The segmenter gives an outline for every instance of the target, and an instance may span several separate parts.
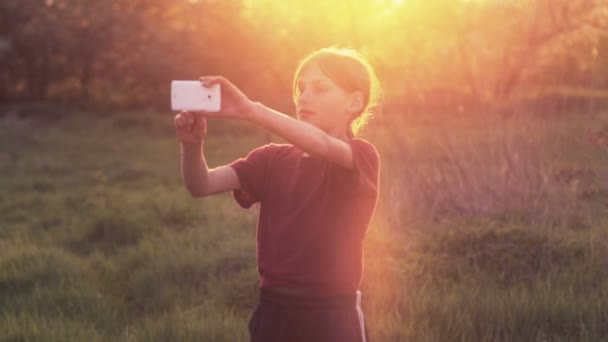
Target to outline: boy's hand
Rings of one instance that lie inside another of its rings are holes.
[[[204,76],[199,78],[199,80],[203,86],[207,87],[215,84],[219,84],[221,88],[221,109],[217,112],[210,112],[202,111],[206,116],[212,118],[225,118],[246,120],[250,118],[250,115],[253,109],[253,103],[242,91],[227,79],[221,76]]]
[[[181,143],[187,145],[200,145],[203,141],[207,132],[207,123],[206,118],[202,113],[196,112],[183,111],[175,116],[174,121],[177,136]]]

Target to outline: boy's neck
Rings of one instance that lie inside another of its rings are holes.
[[[347,134],[345,129],[340,129],[338,128],[331,131],[325,133],[329,134],[334,137],[341,140],[346,141],[350,140],[350,139]]]

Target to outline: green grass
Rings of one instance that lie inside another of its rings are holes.
[[[134,113],[96,115],[73,112],[48,118],[0,116],[0,330],[1,341],[248,341],[247,324],[257,298],[257,275],[255,267],[255,210],[241,210],[228,193],[198,200],[190,198],[180,179],[179,152],[170,114]],[[366,240],[363,303],[372,341],[608,341],[608,237],[604,178],[608,165],[602,147],[587,145],[581,135],[608,122],[603,115],[589,117],[529,121],[536,133],[536,152],[525,155],[511,175],[513,182],[501,189],[510,197],[488,202],[486,185],[503,179],[489,166],[506,160],[493,149],[474,148],[502,138],[497,133],[483,134],[479,120],[444,123],[452,129],[449,144],[436,135],[437,122],[421,120],[407,122],[399,139],[388,139],[382,130],[369,135],[384,153],[382,200]],[[208,163],[214,167],[244,155],[251,149],[266,142],[264,134],[241,124],[211,121],[205,149]],[[573,173],[567,181],[543,183],[543,202],[524,190],[552,172]],[[508,133],[510,152],[527,150],[525,132]],[[590,173],[570,172],[582,168],[590,169],[596,178],[582,179]],[[578,188],[572,189],[572,177],[578,180]],[[464,189],[470,197],[459,195]]]

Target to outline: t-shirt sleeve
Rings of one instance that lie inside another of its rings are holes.
[[[233,191],[233,196],[239,205],[244,208],[248,209],[254,204],[264,199],[265,195],[268,165],[274,149],[272,144],[267,144],[250,151],[246,157],[237,159],[227,165],[234,169],[239,179],[240,184],[240,188]]]
[[[374,145],[367,141],[362,139],[355,138],[348,141],[352,151],[353,164],[353,168],[347,168],[340,166],[336,166],[335,179],[337,184],[348,191],[357,192],[361,191],[366,192],[377,192],[379,184],[380,157],[378,152]]]

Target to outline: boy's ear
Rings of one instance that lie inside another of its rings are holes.
[[[347,108],[348,113],[350,114],[359,113],[364,110],[364,104],[363,93],[360,91],[356,91],[351,94]]]

